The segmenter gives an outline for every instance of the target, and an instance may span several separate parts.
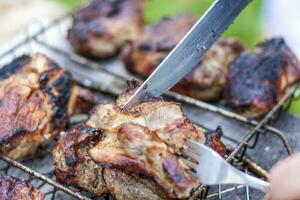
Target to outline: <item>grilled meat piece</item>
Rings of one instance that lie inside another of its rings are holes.
[[[101,195],[105,193],[110,193],[117,199],[187,199],[199,185],[199,181],[189,175],[188,168],[184,163],[180,155],[185,146],[185,140],[192,139],[204,143],[206,139],[201,129],[193,124],[183,113],[180,107],[177,103],[160,100],[153,100],[142,103],[126,111],[120,109],[122,103],[126,101],[132,91],[129,91],[124,94],[120,95],[116,105],[112,104],[101,104],[94,108],[92,114],[87,122],[76,127],[63,134],[53,151],[57,179],[63,183],[78,186],[96,194]],[[212,142],[209,143],[223,155],[226,151],[225,147],[220,140],[220,129],[218,134],[207,134]]]
[[[9,64],[0,69],[0,153],[9,157],[15,159],[34,154],[39,145],[50,140],[65,127],[69,116],[78,113],[88,111],[95,102],[95,96],[88,91],[80,87],[74,83],[70,74],[62,70],[57,64],[40,54],[35,54],[32,56],[23,56],[16,59]]]
[[[0,178],[0,199],[3,200],[44,200],[45,196],[42,192],[35,188],[29,183],[23,180],[20,180],[16,178],[8,176],[4,176]]]
[[[206,138],[205,145],[208,146],[214,150],[220,155],[224,157],[225,156],[227,152],[226,149],[226,147],[223,142],[222,144],[221,138],[223,134],[223,132],[221,128],[221,126],[218,126],[216,130],[209,130],[204,133]]]
[[[146,27],[141,36],[131,45],[125,47],[122,52],[122,57],[128,70],[145,78],[150,75],[155,68],[159,65],[168,54],[186,34],[196,21],[193,16],[186,14],[181,14],[172,18],[164,18],[159,22],[157,24]],[[234,39],[218,40],[204,56],[202,60],[183,80],[176,84],[173,90],[185,95],[204,100],[214,100],[218,98],[223,94],[223,90],[226,84],[226,77],[228,73],[228,66],[244,49],[243,45],[238,41]]]
[[[226,91],[226,98],[228,103],[234,108],[240,111],[244,115],[250,117],[255,117],[264,114],[276,105],[276,104],[285,93],[285,90],[290,86],[300,80],[300,64],[296,57],[285,43],[283,39],[279,38],[273,38],[275,39],[268,40],[258,45],[256,49],[252,52],[246,52],[242,54],[231,64],[228,79],[228,85]]]
[[[128,46],[124,49],[123,54],[124,59],[127,69],[132,72],[139,74],[143,77],[147,77],[153,71],[184,36],[193,25],[196,21],[192,15],[186,14],[181,14],[174,17],[166,17],[161,20],[157,24],[146,26],[144,30],[138,38],[134,42],[132,46]]]
[[[94,162],[89,154],[89,149],[95,146],[101,140],[102,132],[100,129],[95,128],[82,124],[84,125],[79,125],[64,133],[53,150],[53,156],[55,167],[56,178],[60,183],[76,186],[82,188],[99,196],[108,193],[112,194],[117,200],[135,200],[139,199],[152,200],[167,199],[162,190],[152,180],[140,175],[133,173],[126,172],[123,170],[117,169],[105,163],[101,164]]]
[[[138,36],[143,25],[143,10],[144,0],[93,0],[91,4],[75,13],[73,17],[73,24],[68,33],[68,38],[71,44],[77,52],[83,55],[94,58],[106,58],[115,55],[124,44],[133,40]]]

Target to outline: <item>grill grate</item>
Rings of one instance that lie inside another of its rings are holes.
[[[47,25],[39,22],[34,25],[39,29],[32,34],[28,31],[22,40],[5,52],[0,55],[0,63],[8,62],[20,54],[43,50],[48,53],[63,58],[62,63],[67,62],[75,63],[79,66],[88,66],[114,79],[110,83],[104,84],[90,77],[87,72],[79,68],[66,68],[74,74],[76,80],[84,86],[95,90],[99,95],[108,94],[109,98],[113,98],[121,93],[126,85],[126,81],[133,78],[139,79],[128,74],[122,73],[121,74],[111,69],[107,63],[98,63],[73,53],[70,49],[54,44],[51,40],[53,35],[62,37],[65,41],[66,29],[69,25],[72,12],[67,15]],[[256,175],[262,178],[267,178],[268,174],[266,170],[250,159],[245,156],[249,149],[255,149],[262,135],[268,132],[274,137],[278,137],[282,143],[283,149],[287,155],[292,154],[292,148],[286,137],[286,133],[270,125],[279,118],[281,113],[287,108],[293,98],[298,85],[289,88],[285,95],[271,111],[264,117],[258,121],[247,118],[228,110],[221,105],[211,104],[172,92],[168,92],[165,96],[189,106],[192,106],[214,114],[223,118],[233,120],[233,123],[239,123],[243,126],[250,127],[247,134],[243,137],[238,139],[227,135],[223,137],[233,145],[227,160],[242,170]],[[90,199],[110,199],[110,196],[96,197],[79,189],[62,185],[55,181],[54,170],[51,158],[51,149],[53,143],[45,147],[40,148],[34,158],[29,158],[18,161],[14,161],[4,156],[0,156],[1,160],[0,165],[0,173],[3,175],[10,175],[20,177],[30,182],[36,187],[45,192],[47,199],[71,199],[73,198],[85,200]],[[222,199],[226,194],[241,191],[245,199],[250,199],[251,190],[246,186],[235,186],[211,188],[202,186],[194,199]],[[49,162],[51,162],[51,166],[49,170]],[[202,123],[198,125],[203,127]],[[47,170],[45,172],[45,165]]]

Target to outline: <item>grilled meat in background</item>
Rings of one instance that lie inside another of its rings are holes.
[[[53,151],[53,155],[55,166],[56,177],[60,182],[83,188],[98,195],[109,193],[113,195],[117,200],[130,199],[134,200],[141,199],[185,199],[191,196],[194,190],[197,189],[200,183],[188,173],[188,168],[184,163],[180,155],[185,146],[186,139],[192,139],[209,145],[223,156],[226,154],[226,148],[220,139],[222,133],[219,127],[216,131],[208,132],[206,136],[203,131],[189,120],[183,113],[179,104],[162,100],[150,100],[140,104],[126,111],[120,109],[120,107],[129,97],[134,90],[128,90],[117,99],[116,104],[100,104],[94,108],[88,121],[75,127],[63,134]]]
[[[297,59],[281,39],[273,39],[259,45],[252,53],[248,51],[244,53],[245,48],[238,40],[231,38],[218,40],[205,54],[199,64],[186,76],[171,89],[177,92],[195,98],[208,101],[219,100],[225,93],[225,99],[231,107],[247,117],[256,117],[266,113],[277,103],[284,93],[287,87],[299,80],[299,65]],[[78,11],[74,16],[74,22],[69,32],[69,39],[76,50],[89,57],[102,58],[113,55],[122,48],[121,55],[127,70],[144,78],[147,78],[184,36],[196,22],[195,18],[189,14],[180,14],[174,17],[166,17],[156,24],[147,26],[141,31],[143,24],[143,7],[144,1],[117,0],[113,1],[105,0],[94,0],[89,6]],[[123,41],[121,45],[115,45],[121,35],[124,39],[130,31],[121,28],[138,27],[128,29],[137,31],[133,31],[135,36]],[[107,53],[110,48],[111,53]]]
[[[156,24],[146,26],[140,36],[133,42],[133,47],[125,50],[124,55],[124,59],[126,66],[129,70],[142,76],[147,77],[161,62],[166,56],[177,44],[184,36],[190,29],[194,24],[196,20],[192,15],[188,14],[179,14],[178,16],[172,17],[165,17]]]
[[[88,57],[95,58],[105,58],[113,56],[123,47],[125,43],[135,40],[139,35],[144,23],[143,14],[143,10],[144,0],[93,0],[90,5],[77,11],[73,16],[73,24],[68,33],[68,39],[75,50],[79,53]]]
[[[0,69],[0,153],[13,159],[17,159],[26,156],[33,155],[38,147],[42,144],[50,140],[65,128],[69,116],[78,113],[86,112],[95,104],[95,96],[85,89],[79,87],[72,79],[71,74],[62,70],[57,64],[41,54],[35,54],[31,56],[22,56],[16,59],[9,64]]]
[[[300,64],[296,57],[285,43],[283,39],[279,38],[272,38],[274,39],[267,40],[259,44],[255,50],[251,52],[249,51],[243,53],[231,64],[229,70],[228,83],[226,91],[226,100],[231,106],[239,111],[244,115],[250,117],[255,117],[264,114],[277,104],[280,99],[285,93],[287,87],[300,80]]]
[[[164,18],[156,24],[147,26],[139,38],[132,45],[128,45],[122,50],[122,55],[125,65],[128,70],[145,78],[151,74],[154,70],[163,60],[168,54],[179,42],[190,29],[196,21],[192,15],[186,14],[180,14],[171,18]],[[243,45],[236,39],[218,40],[204,56],[201,62],[182,80],[173,88],[173,90],[185,95],[204,100],[215,100],[221,97],[226,83],[229,65],[244,49]],[[175,69],[178,66],[174,66]]]
[[[45,196],[42,192],[35,188],[29,183],[23,180],[20,180],[16,178],[8,176],[3,176],[1,177],[0,178],[0,199],[3,200],[44,200]]]

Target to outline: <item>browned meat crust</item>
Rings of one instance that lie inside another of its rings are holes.
[[[3,200],[44,200],[45,196],[42,192],[35,188],[29,183],[23,180],[20,180],[13,177],[8,176],[4,176],[0,178],[0,199]]]
[[[205,143],[206,139],[202,131],[189,120],[183,113],[179,105],[175,103],[161,100],[151,101],[145,102],[127,111],[121,110],[118,103],[126,101],[128,94],[124,94],[119,97],[117,105],[109,104],[101,104],[94,108],[91,116],[87,122],[70,130],[64,134],[53,151],[53,155],[56,168],[56,177],[60,182],[81,187],[98,195],[106,193],[110,193],[118,199],[167,199],[171,198],[176,199],[180,198],[184,199],[188,198],[199,185],[199,181],[190,176],[188,172],[188,168],[184,163],[180,154],[185,147],[185,140],[190,139]],[[207,144],[214,148],[223,155],[226,150],[224,144],[220,141],[221,131],[219,128],[214,134],[207,133]]]
[[[205,132],[206,142],[205,140],[205,145],[213,149],[220,155],[223,157],[227,154],[225,153],[227,153],[225,144],[221,141],[221,138],[223,134],[223,132],[221,128],[221,126],[218,126],[216,130],[209,130]]]
[[[128,70],[145,78],[151,74],[151,73],[160,63],[177,44],[194,24],[195,20],[193,16],[186,14],[181,14],[172,18],[164,18],[156,24],[146,27],[141,36],[132,44],[125,47],[122,52],[122,57]],[[204,56],[201,62],[195,67],[193,71],[189,74],[172,89],[185,95],[204,100],[214,100],[218,98],[223,94],[223,90],[226,84],[226,77],[228,73],[228,66],[244,49],[243,45],[235,39],[218,40]]]
[[[230,72],[228,78],[228,83],[226,95],[227,101],[232,107],[238,110],[243,114],[250,117],[258,116],[270,110],[280,99],[284,94],[287,87],[300,80],[300,64],[296,57],[285,43],[283,39],[279,38],[273,38],[275,39],[268,40],[258,45],[256,49],[252,52],[246,52],[242,54],[234,61],[230,67]]]
[[[71,90],[71,94],[68,103],[68,112],[69,116],[82,113],[86,113],[92,109],[96,102],[96,95],[89,90],[81,87],[80,86],[73,82]]]
[[[23,56],[16,59],[14,61],[0,69],[0,153],[10,157],[16,159],[33,154],[39,145],[47,141],[52,138],[65,127],[69,115],[80,112],[85,112],[95,103],[95,97],[87,91],[73,83],[71,75],[67,72],[63,71],[57,64],[40,54],[35,54],[32,56]],[[90,106],[85,105],[81,105],[81,103],[86,103]]]
[[[101,164],[94,162],[88,154],[88,150],[97,144],[101,139],[102,131],[86,125],[80,125],[63,134],[63,135],[53,150],[53,155],[55,166],[55,172],[57,180],[62,183],[80,187],[99,196],[108,193],[112,194],[116,199],[123,200],[128,200],[145,199],[149,200],[156,199],[165,199],[160,188],[151,180],[133,173],[127,173],[120,169],[113,168],[106,164]]]
[[[127,69],[132,72],[136,73],[146,78],[160,63],[177,44],[184,36],[187,32],[193,25],[196,21],[194,17],[188,14],[181,14],[177,16],[172,18],[170,17],[166,17],[161,20],[157,24],[146,26],[144,30],[138,38],[134,42],[132,47],[129,46],[123,50],[123,56]]]
[[[86,56],[94,58],[106,58],[115,55],[124,44],[133,40],[138,36],[143,25],[143,10],[144,0],[93,0],[90,5],[76,12],[73,17],[73,24],[68,33],[68,38],[71,44],[77,52]]]

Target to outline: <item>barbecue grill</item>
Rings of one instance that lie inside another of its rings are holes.
[[[224,141],[229,148],[228,161],[241,170],[266,180],[268,175],[267,171],[280,159],[292,154],[293,150],[286,136],[285,132],[274,127],[273,123],[281,118],[284,111],[287,110],[292,99],[296,97],[295,92],[299,85],[294,85],[288,89],[285,95],[271,111],[266,115],[258,120],[249,119],[238,114],[227,108],[222,101],[213,104],[204,102],[172,92],[168,92],[164,97],[182,103],[185,111],[199,126],[208,129],[214,128],[218,125],[222,125],[224,133]],[[34,52],[40,52],[44,53],[56,61],[64,68],[73,73],[75,80],[85,87],[89,88],[96,93],[99,101],[110,101],[122,92],[126,87],[126,81],[134,78],[138,78],[126,73],[121,62],[116,59],[109,60],[104,62],[96,62],[80,56],[74,53],[68,43],[66,36],[67,30],[71,23],[71,18],[72,12],[57,20],[51,23],[36,22],[33,26],[34,30],[28,29],[22,39],[16,44],[0,55],[0,64],[2,65],[23,54],[30,54]],[[110,196],[95,197],[95,196],[79,189],[60,184],[55,179],[53,163],[51,157],[51,149],[55,143],[54,141],[48,145],[39,149],[34,158],[28,158],[17,161],[14,161],[4,156],[0,156],[0,169],[1,175],[10,175],[28,180],[36,187],[45,192],[47,199],[111,199]],[[236,196],[240,199],[258,199],[263,197],[262,193],[253,190],[245,186],[241,185],[239,186],[219,186],[211,187],[201,186],[196,193],[191,199],[233,199],[232,196]],[[70,120],[70,124],[76,123],[87,116],[78,116]]]

